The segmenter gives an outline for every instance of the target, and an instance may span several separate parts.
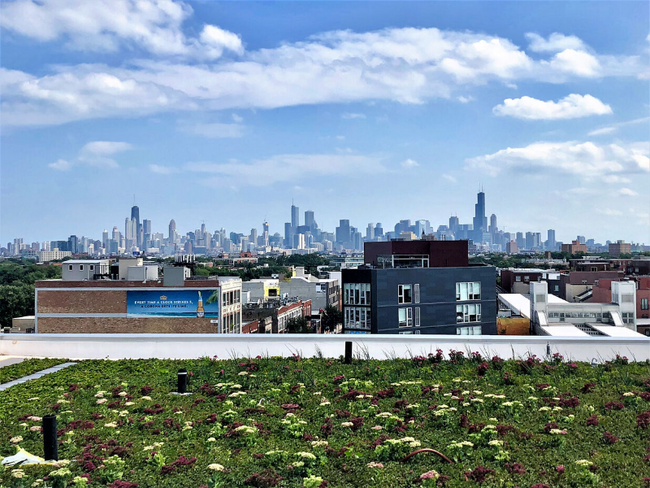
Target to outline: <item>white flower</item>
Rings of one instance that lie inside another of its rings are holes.
[[[147,396],[143,396],[142,398],[141,396],[141,400],[145,400],[150,401],[152,400],[151,397]]]
[[[588,460],[578,460],[574,462],[581,466],[590,466],[594,463]]]
[[[317,447],[328,446],[328,441],[324,440],[320,440],[316,441],[312,441],[311,443],[312,447]]]
[[[313,460],[317,459],[315,455],[311,453],[307,452],[300,452],[296,453],[296,455],[304,459],[308,459]]]
[[[122,391],[118,393],[118,396],[123,397],[127,396],[127,392],[123,391]]]
[[[100,399],[95,402],[98,404],[102,404],[107,402],[107,399],[103,398]]]
[[[22,440],[23,442],[23,437],[19,436],[15,436],[17,437],[13,437],[10,439],[10,443],[12,443],[16,444],[21,442]]]
[[[344,422],[340,424],[342,425],[340,426],[347,427],[352,427],[354,424],[351,422]]]
[[[36,422],[41,421],[42,419],[41,417],[33,416],[32,416],[28,418],[30,420]]]
[[[225,467],[223,465],[215,463],[208,465],[208,469],[215,471],[219,471],[221,472],[225,471]]]
[[[113,422],[109,423],[107,423],[103,426],[110,428],[116,428],[117,426],[117,424]]]
[[[119,414],[120,417],[124,417],[128,416],[129,412],[126,410],[122,411],[120,411]]]
[[[243,372],[238,373],[238,376],[247,376],[249,373],[245,371],[241,371]]]
[[[627,397],[631,397],[635,396],[635,393],[633,392],[627,392],[622,394],[624,395],[622,396]]]
[[[328,401],[326,399],[324,402],[323,400],[320,404],[320,406],[324,406],[332,404]]]
[[[313,394],[314,396],[318,396],[322,394],[322,392],[318,391],[319,392],[314,392]]]
[[[216,439],[213,437],[209,437],[211,438],[208,438],[206,442],[216,442]]]
[[[153,450],[154,448],[154,446],[145,446],[143,449],[144,451]]]
[[[135,404],[134,402],[129,402],[131,401],[127,402],[126,401],[125,406],[131,406]]]
[[[545,407],[541,407],[538,411],[540,412],[544,412],[552,410],[548,407],[544,406]]]
[[[100,391],[93,396],[96,398],[103,398],[105,393],[107,393],[104,391]]]
[[[488,444],[492,446],[501,446],[503,445],[503,441],[499,440],[493,440],[488,443]]]
[[[12,477],[19,479],[23,478],[24,474],[25,476],[24,470],[20,469],[15,469],[11,471]]]
[[[32,432],[40,431],[41,427],[39,426],[33,426],[28,429]]]
[[[382,426],[377,425],[375,426],[374,426],[370,429],[375,430],[382,430]]]

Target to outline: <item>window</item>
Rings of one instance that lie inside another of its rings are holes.
[[[415,284],[414,287],[414,299],[415,303],[420,303],[420,286],[419,284]]]
[[[80,265],[79,266],[79,270],[82,271],[84,270],[84,265],[82,264]]]
[[[481,322],[481,304],[469,304],[465,305],[457,305],[456,309],[457,317],[457,323],[477,322]]]
[[[648,298],[642,298],[641,301],[641,310],[648,310],[649,308],[649,302]]]
[[[344,305],[370,305],[370,283],[346,283],[344,286]]]
[[[456,283],[456,301],[481,300],[481,282],[462,282],[460,283]]]
[[[558,292],[559,290],[559,285],[554,285],[554,291]]]
[[[90,271],[94,271],[94,265],[89,265],[89,269]]]
[[[399,327],[410,327],[413,325],[412,316],[412,308],[398,308],[398,323]]]
[[[473,326],[471,327],[458,327],[457,330],[457,335],[482,335],[482,333],[481,326]]]
[[[518,282],[521,282],[521,276],[516,276],[515,280]]]
[[[405,304],[412,303],[412,295],[411,284],[407,285],[398,285],[398,304]]]
[[[68,266],[69,271],[72,271],[73,269],[73,265],[69,265],[69,268]]]
[[[415,310],[415,327],[420,326],[420,307],[416,307]]]
[[[365,329],[369,330],[371,327],[371,309],[368,307],[346,307],[344,310],[344,327],[351,329]]]

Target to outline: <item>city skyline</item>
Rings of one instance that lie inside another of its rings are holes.
[[[140,208],[134,204],[130,209],[131,218],[126,217],[123,229],[116,225],[105,228],[101,233],[101,240],[92,234],[71,233],[69,239],[74,239],[74,248],[82,237],[92,241],[99,241],[109,253],[116,253],[120,240],[125,241],[127,252],[131,245],[145,251],[146,242],[155,234],[178,244],[189,235],[193,241],[196,232],[212,234],[232,235],[236,234],[245,238],[263,236],[268,246],[268,236],[281,235],[280,247],[295,248],[293,240],[297,234],[310,231],[304,227],[318,228],[318,233],[325,232],[334,236],[333,242],[348,242],[348,238],[340,240],[339,233],[347,234],[350,243],[354,244],[354,229],[359,235],[360,242],[374,239],[376,230],[381,229],[381,238],[400,238],[400,232],[410,232],[414,230],[415,238],[419,240],[426,227],[428,235],[438,235],[440,239],[448,239],[447,233],[451,232],[452,240],[469,239],[480,245],[485,238],[488,245],[499,243],[502,252],[510,252],[508,248],[511,241],[516,242],[519,249],[546,249],[545,242],[550,243],[548,248],[558,250],[556,244],[577,241],[583,244],[590,242],[594,245],[604,245],[626,239],[612,238],[600,241],[588,235],[575,234],[564,240],[557,238],[555,229],[538,230],[498,228],[498,216],[492,212],[488,222],[486,214],[486,195],[481,189],[476,195],[478,201],[474,205],[474,215],[463,220],[458,215],[452,214],[447,221],[437,222],[426,219],[400,219],[393,225],[376,220],[368,223],[366,228],[362,225],[356,226],[347,219],[339,219],[333,228],[324,228],[319,226],[316,218],[317,212],[311,209],[301,210],[293,198],[291,202],[289,222],[284,222],[284,232],[271,232],[268,221],[261,222],[260,229],[254,225],[250,228],[250,232],[246,234],[246,226],[242,229],[228,229],[222,226],[211,230],[204,222],[184,232],[178,232],[175,218],[171,219],[163,230],[153,225],[151,219],[143,219],[139,224]],[[34,243],[49,243],[64,242],[58,239],[32,239],[21,237],[14,237],[9,244],[19,241],[25,244]],[[116,242],[115,249],[110,249],[109,238]],[[480,234],[474,226],[478,221],[481,225]],[[645,246],[645,242],[626,241]],[[503,240],[504,235],[510,236],[510,240]],[[305,239],[301,237],[301,247]],[[181,245],[176,251],[182,251]]]
[[[319,227],[333,230],[343,217],[363,231],[369,221],[397,222],[406,215],[444,224],[452,213],[471,224],[472,196],[481,185],[489,196],[485,218],[495,213],[507,231],[556,229],[559,241],[586,234],[601,242],[613,239],[650,243],[650,147],[647,87],[650,74],[649,5],[645,2],[502,2],[496,10],[491,2],[412,2],[407,9],[393,2],[366,3],[305,2],[279,3],[95,0],[13,1],[2,2],[0,9],[3,102],[1,127],[0,242],[71,233],[98,236],[105,226],[123,228],[122,210],[136,193],[141,210],[160,232],[173,217],[183,231],[205,221],[210,228],[246,229],[268,220],[274,232],[284,233],[287,203],[293,198],[301,208],[314,210]]]

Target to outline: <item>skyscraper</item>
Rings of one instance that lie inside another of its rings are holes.
[[[304,225],[309,227],[312,230],[316,229],[317,225],[315,221],[314,212],[310,210],[306,211],[305,212],[305,218]]]
[[[291,226],[295,229],[300,225],[299,212],[299,207],[296,206],[292,204],[291,209]]]
[[[480,191],[477,196],[477,202],[475,205],[475,215],[473,221],[473,227],[475,238],[474,240],[478,242],[482,242],[483,238],[483,233],[487,231],[487,218],[485,212],[485,196],[484,192]]]
[[[375,237],[383,237],[384,235],[383,229],[381,223],[377,223],[375,227],[375,229],[374,233]]]
[[[290,222],[286,222],[284,227],[285,231],[284,236],[284,244],[285,248],[289,249],[292,248],[293,244],[293,230],[292,226]]]
[[[109,238],[108,232],[105,228],[102,235],[102,246],[106,251],[109,247],[109,242],[108,244]]]
[[[555,230],[551,229],[550,228],[547,232],[548,240],[546,243],[546,247],[548,251],[555,251],[556,246],[555,239]]]
[[[366,239],[369,240],[373,240],[375,236],[375,228],[373,223],[369,223],[367,227],[366,234]]]
[[[456,233],[458,229],[459,225],[459,218],[456,216],[451,216],[449,219],[449,229],[452,233]]]
[[[497,225],[497,216],[494,214],[492,214],[490,218],[490,223],[489,232],[494,235],[498,230]]]
[[[350,226],[349,220],[345,219],[340,221],[340,225],[336,229],[336,242],[340,244],[344,244],[349,243],[351,239],[351,235]]]
[[[171,244],[175,243],[176,239],[176,224],[174,219],[172,219],[169,224],[169,234],[168,239],[170,244]]]
[[[134,205],[131,210],[131,220],[135,222],[133,230],[134,235],[133,238],[137,245],[137,246],[141,246],[142,242],[141,231],[141,226],[139,214],[139,207]]]

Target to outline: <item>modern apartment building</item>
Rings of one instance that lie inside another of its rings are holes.
[[[369,242],[365,244],[365,259],[368,264],[357,269],[342,269],[344,328],[344,333],[421,334],[456,334],[467,335],[496,334],[496,272],[493,266],[468,266],[468,241],[391,241],[387,242]]]

